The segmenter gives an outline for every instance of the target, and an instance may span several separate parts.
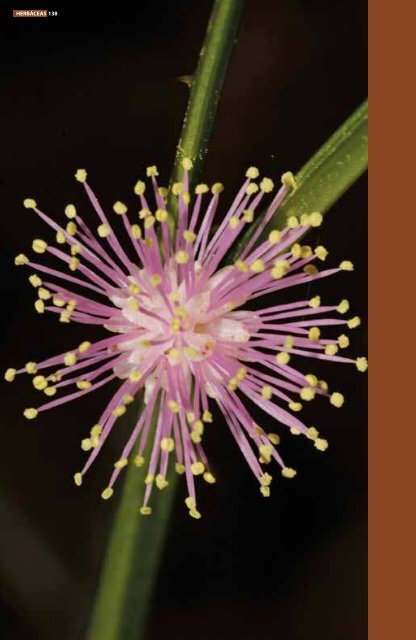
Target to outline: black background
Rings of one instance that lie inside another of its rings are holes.
[[[0,8],[1,66],[1,172],[0,176],[2,367],[18,366],[65,350],[92,335],[76,324],[61,325],[51,316],[40,316],[33,311],[34,291],[27,282],[28,270],[14,268],[13,256],[30,248],[31,238],[44,236],[43,224],[21,206],[23,197],[34,196],[43,209],[61,220],[66,202],[87,206],[72,173],[80,166],[88,168],[90,183],[108,206],[118,198],[132,202],[131,188],[148,164],[158,163],[161,175],[168,178],[187,100],[187,87],[175,78],[192,73],[204,33],[211,2],[138,1],[132,9],[117,3],[102,9],[47,7],[60,13],[57,18],[12,20],[10,8]],[[200,489],[201,521],[190,520],[183,506],[184,486],[179,491],[150,618],[147,640],[229,640],[304,640],[360,640],[366,637],[366,485],[365,378],[352,367],[311,365],[348,397],[342,411],[321,402],[313,403],[305,415],[330,441],[330,449],[323,455],[302,439],[285,436],[282,444],[287,463],[299,470],[293,481],[275,480],[270,500],[263,499],[236,445],[219,419],[207,436],[207,446],[219,482],[213,487]],[[107,451],[100,456],[81,491],[74,488],[72,475],[84,459],[78,443],[94,423],[107,395],[105,391],[54,411],[31,423],[24,421],[21,411],[37,399],[28,378],[2,386],[0,492],[0,637],[15,640],[79,639],[88,616],[116,495],[111,503],[98,499],[125,434],[116,432]],[[228,194],[238,188],[247,165],[257,164],[266,175],[276,176],[288,169],[296,171],[366,96],[366,4],[361,0],[302,0],[287,2],[248,0],[218,113],[205,172],[206,181],[225,181]],[[349,297],[354,312],[366,317],[366,182],[363,177],[331,210],[315,239],[329,248],[331,265],[350,257],[357,270],[313,286],[312,294],[320,293],[330,302]],[[366,354],[365,324],[353,334],[351,354]]]

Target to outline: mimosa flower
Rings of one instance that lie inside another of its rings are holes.
[[[73,477],[78,486],[104,445],[117,419],[142,391],[145,405],[117,462],[102,498],[110,498],[117,477],[127,464],[147,465],[145,498],[140,511],[144,516],[152,512],[149,502],[153,486],[165,489],[168,465],[174,462],[177,473],[186,475],[188,494],[185,502],[191,516],[199,519],[194,478],[199,475],[208,483],[216,482],[202,444],[204,432],[212,421],[210,399],[216,402],[254,475],[264,497],[270,495],[271,474],[263,470],[274,459],[285,479],[295,477],[296,471],[284,463],[278,448],[279,434],[267,431],[251,417],[245,399],[263,410],[267,422],[274,418],[276,426],[307,437],[319,452],[329,446],[314,427],[309,427],[298,417],[304,403],[318,397],[327,398],[334,407],[342,407],[344,395],[329,390],[328,384],[307,370],[306,375],[292,364],[291,356],[355,364],[359,371],[367,370],[366,358],[351,359],[337,354],[350,343],[345,333],[337,337],[323,335],[327,327],[354,328],[360,324],[359,318],[343,319],[349,307],[347,300],[323,306],[318,296],[285,304],[283,291],[292,286],[310,283],[343,270],[352,271],[352,263],[344,260],[339,266],[319,271],[314,263],[325,261],[328,252],[322,245],[313,249],[298,242],[308,228],[321,225],[322,215],[316,212],[289,217],[284,230],[274,230],[261,242],[262,233],[290,188],[296,187],[292,173],[283,174],[280,188],[271,198],[262,221],[234,263],[224,266],[226,255],[275,189],[271,178],[259,179],[258,169],[251,167],[239,192],[216,230],[213,225],[223,186],[198,184],[190,196],[191,160],[183,160],[183,181],[172,185],[171,192],[158,185],[156,166],[146,169],[151,182],[150,196],[144,182],[138,181],[134,188],[140,204],[131,221],[125,203],[115,202],[112,215],[121,217],[131,247],[123,247],[110,221],[88,183],[85,169],[76,172],[98,217],[98,227],[92,231],[71,203],[64,209],[69,222],[64,227],[41,211],[33,199],[26,199],[23,206],[34,211],[55,231],[57,247],[42,239],[34,239],[32,247],[35,254],[49,254],[63,269],[47,266],[20,254],[14,262],[31,267],[30,283],[37,289],[36,311],[56,313],[60,321],[103,326],[109,335],[94,343],[88,341],[39,363],[29,362],[22,369],[8,369],[4,377],[9,381],[24,371],[33,375],[33,386],[50,398],[44,403],[23,412],[31,420],[43,412],[86,395],[115,380],[119,383],[98,421],[81,444],[88,457],[82,470]],[[178,224],[173,234],[167,196],[174,198]],[[270,293],[281,303],[263,307],[256,300]],[[143,456],[148,440],[152,439],[150,460]],[[158,412],[154,431],[151,427],[153,412]]]

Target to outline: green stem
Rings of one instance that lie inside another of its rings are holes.
[[[272,228],[284,228],[288,216],[318,211],[324,214],[365,171],[368,163],[368,104],[366,100],[339,128],[322,146],[302,168],[296,176],[297,189],[289,194],[285,199],[262,234],[261,239],[265,239]],[[228,261],[233,262],[239,254],[255,230],[257,224],[253,224],[237,245],[230,256]],[[261,216],[258,217],[257,226],[261,220]]]
[[[132,465],[128,465],[120,504],[116,513],[105,557],[92,616],[86,640],[140,640],[143,636],[144,627],[148,613],[153,587],[156,579],[171,509],[174,500],[177,475],[171,468],[166,476],[170,486],[158,495],[153,502],[153,514],[149,517],[141,517],[138,513],[144,494],[144,471]],[[244,0],[216,0],[212,12],[197,69],[192,81],[189,101],[176,157],[171,182],[177,181],[180,174],[180,162],[183,157],[191,157],[194,162],[193,180],[200,171],[206,156],[208,143],[231,52],[236,37],[240,15]],[[149,435],[149,447],[152,439],[153,429]],[[171,204],[171,211],[176,211]]]

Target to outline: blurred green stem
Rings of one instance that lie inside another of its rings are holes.
[[[171,469],[168,474],[169,488],[157,495],[153,503],[153,514],[149,517],[140,517],[139,512],[144,492],[144,471],[130,464],[127,471],[120,504],[116,513],[105,557],[93,612],[86,640],[141,640],[151,601],[152,591],[156,579],[170,512],[174,500],[177,475]],[[208,143],[232,48],[235,41],[244,0],[215,0],[197,68],[192,80],[189,100],[174,166],[172,182],[177,181],[180,174],[180,160],[186,156],[192,158],[194,164],[193,179],[197,176],[206,157]]]
[[[302,168],[296,176],[297,189],[289,193],[265,229],[259,241],[265,238],[272,228],[281,228],[285,226],[287,217],[317,211],[324,214],[363,173],[367,169],[368,161],[368,104],[366,100],[352,114],[320,148]],[[243,236],[229,257],[229,262],[233,262],[239,254],[261,221],[262,215],[257,220]]]

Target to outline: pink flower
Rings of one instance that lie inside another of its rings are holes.
[[[113,211],[121,216],[131,247],[126,252],[86,180],[86,170],[77,170],[76,179],[82,183],[100,222],[95,234],[70,204],[64,209],[69,221],[64,228],[38,209],[34,199],[24,200],[25,207],[33,209],[56,233],[57,248],[38,238],[31,245],[36,254],[48,253],[65,266],[62,271],[30,260],[21,253],[14,262],[19,265],[26,264],[36,271],[29,279],[38,292],[35,310],[56,313],[61,321],[103,326],[110,335],[93,344],[85,342],[65,353],[38,363],[29,362],[21,370],[9,369],[4,377],[11,382],[17,373],[34,373],[33,385],[52,399],[23,413],[28,418],[83,396],[116,379],[119,386],[81,447],[90,454],[81,472],[73,476],[77,486],[103,447],[116,421],[140,392],[144,391],[144,406],[101,497],[109,498],[121,469],[131,460],[138,466],[148,464],[145,496],[141,514],[152,513],[148,505],[153,485],[164,489],[169,460],[174,455],[176,472],[185,474],[188,490],[186,504],[192,517],[201,517],[196,505],[195,477],[200,475],[209,483],[216,482],[202,444],[203,432],[212,421],[210,399],[215,400],[265,496],[269,495],[272,476],[263,469],[274,458],[286,479],[295,476],[295,470],[285,465],[277,449],[279,435],[266,432],[254,421],[244,403],[246,397],[276,421],[277,426],[307,437],[320,452],[327,448],[327,441],[298,417],[303,402],[318,396],[327,397],[336,408],[345,402],[341,393],[328,391],[328,385],[313,374],[304,374],[290,364],[292,355],[355,364],[360,371],[367,370],[366,358],[351,359],[338,355],[338,349],[348,346],[348,336],[326,337],[320,332],[328,326],[356,327],[361,322],[357,317],[347,320],[337,316],[348,311],[348,301],[321,307],[320,297],[289,303],[274,304],[251,310],[244,309],[245,303],[272,293],[277,301],[282,290],[354,268],[347,260],[338,267],[318,271],[314,262],[326,260],[326,248],[301,246],[298,242],[309,226],[320,226],[323,217],[317,212],[288,218],[286,229],[270,231],[268,239],[258,244],[259,238],[289,189],[296,187],[292,173],[283,174],[282,185],[269,204],[264,218],[233,265],[222,266],[227,253],[275,187],[269,177],[256,182],[260,172],[252,166],[246,173],[246,179],[216,231],[212,229],[223,185],[197,185],[193,199],[189,193],[189,174],[193,164],[188,158],[183,161],[183,181],[172,186],[177,205],[177,226],[172,238],[167,202],[167,190],[158,186],[156,166],[146,169],[152,183],[152,203],[147,199],[145,182],[138,181],[134,190],[140,201],[140,224],[130,222],[125,204],[116,201]],[[143,454],[148,438],[153,438],[150,460],[145,461]],[[151,431],[151,419],[156,407],[159,412],[155,431]]]

